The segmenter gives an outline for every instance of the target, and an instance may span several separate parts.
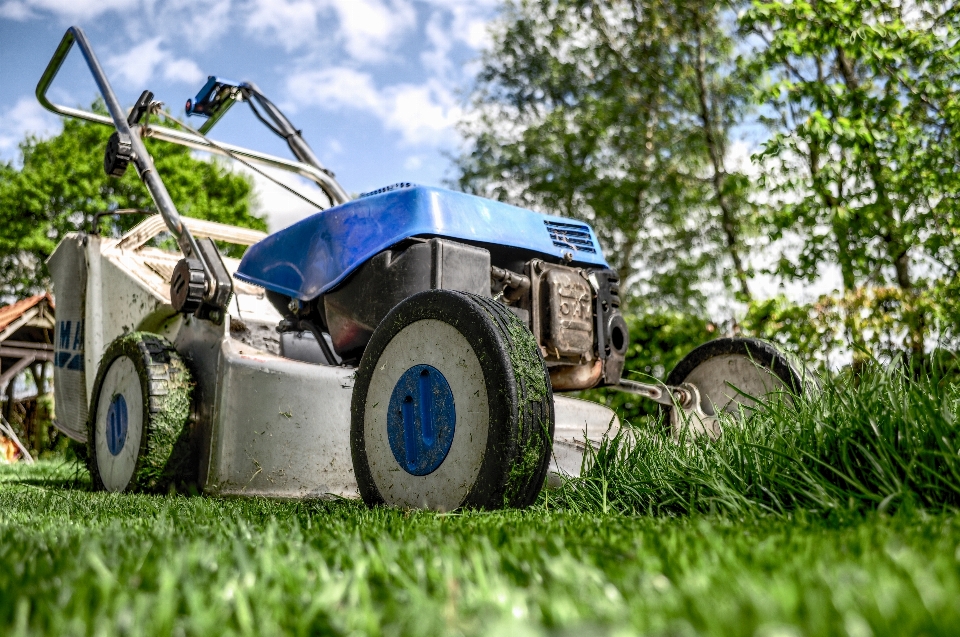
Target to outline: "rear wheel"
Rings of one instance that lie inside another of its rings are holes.
[[[462,507],[495,508],[528,506],[534,502],[545,480],[554,426],[552,388],[540,350],[526,326],[502,304],[491,299],[460,292],[433,290],[414,295],[397,306],[378,326],[364,352],[357,375],[352,404],[351,447],[360,493],[367,504],[450,510]]]
[[[686,355],[667,377],[666,384],[671,387],[686,384],[694,385],[699,392],[701,409],[706,416],[713,417],[723,412],[735,416],[752,413],[758,400],[770,400],[781,394],[790,400],[804,391],[805,378],[802,370],[795,365],[771,343],[751,338],[720,338],[703,344]],[[709,435],[714,438],[720,436],[719,421],[711,419]],[[676,436],[682,421],[673,417],[669,420]],[[667,416],[674,416],[675,407],[666,407]]]
[[[88,464],[95,489],[115,492],[132,491],[161,491],[179,483],[193,482],[195,475],[195,458],[190,445],[190,401],[192,382],[188,370],[171,344],[160,336],[144,333],[133,333],[117,339],[108,346],[101,361],[95,383],[88,423]]]

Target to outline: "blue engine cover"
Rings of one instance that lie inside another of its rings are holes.
[[[566,252],[573,253],[573,263],[607,267],[595,234],[587,224],[560,217],[545,215],[484,198],[434,187],[412,186],[363,197],[315,214],[266,238],[248,249],[235,275],[239,279],[303,301],[309,301],[330,290],[371,257],[405,239],[412,237],[440,237],[463,240],[471,243],[519,248],[556,262]]]

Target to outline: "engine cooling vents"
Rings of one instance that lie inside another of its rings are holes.
[[[415,184],[407,182],[400,182],[376,190],[360,194],[358,198],[363,198],[378,195],[397,190],[415,187]]]
[[[598,253],[595,245],[588,226],[580,224],[558,222],[545,219],[544,223],[554,245],[558,247],[593,254]]]

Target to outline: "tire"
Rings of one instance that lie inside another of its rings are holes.
[[[497,300],[460,292],[433,289],[405,299],[386,316],[375,331],[361,358],[352,399],[351,450],[360,493],[367,504],[450,511],[461,507],[488,509],[528,506],[535,501],[545,481],[552,445],[555,418],[550,378],[539,348],[525,324]]]
[[[94,386],[88,423],[88,465],[92,478],[94,489],[115,492],[160,492],[195,481],[197,462],[191,443],[191,396],[193,384],[188,370],[172,345],[161,337],[146,333],[133,333],[118,338],[108,346],[101,361]]]
[[[771,343],[754,338],[719,338],[701,345],[686,355],[668,375],[666,385],[675,386],[687,383],[695,385],[700,393],[702,410],[710,417],[721,411],[734,415],[739,415],[741,407],[750,412],[756,401],[750,397],[763,398],[778,393],[790,399],[803,393],[808,377]],[[665,423],[669,423],[672,407],[664,407]]]

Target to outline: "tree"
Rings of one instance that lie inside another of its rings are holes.
[[[463,129],[471,149],[458,159],[460,188],[520,205],[586,220],[594,225],[612,263],[619,271],[625,288],[660,305],[703,314],[705,303],[704,281],[723,279],[731,291],[748,301],[750,274],[744,241],[748,181],[726,167],[730,129],[740,120],[744,109],[745,83],[733,77],[733,42],[721,23],[730,13],[722,3],[687,0],[509,0],[497,27],[473,96],[474,118]]]
[[[945,3],[905,3],[886,0],[816,0],[787,2],[758,0],[743,21],[744,32],[762,43],[749,65],[752,73],[770,78],[757,97],[777,115],[769,120],[774,133],[760,155],[774,166],[768,186],[785,195],[768,216],[773,238],[798,235],[802,244],[798,255],[783,254],[777,270],[790,279],[813,281],[831,264],[839,265],[843,287],[844,320],[850,344],[863,351],[878,332],[873,326],[897,314],[896,327],[904,332],[912,357],[922,359],[932,320],[947,305],[934,306],[950,297],[943,289],[956,285],[957,257],[958,133],[960,58],[956,12]],[[862,301],[873,298],[883,301],[872,306]]]
[[[96,214],[122,208],[153,209],[152,199],[131,166],[124,177],[119,179],[106,176],[103,169],[103,152],[112,130],[100,125],[67,118],[60,134],[49,139],[27,138],[20,144],[23,165],[18,169],[11,164],[0,164],[0,286],[0,297],[20,297],[48,288],[50,284],[45,262],[66,233],[91,229]],[[188,148],[148,139],[145,144],[180,214],[224,223],[265,230],[265,220],[252,212],[252,184],[246,177],[230,172],[220,161],[205,161],[195,158]],[[122,232],[138,222],[139,218],[124,216],[117,219],[101,218],[101,231]]]

